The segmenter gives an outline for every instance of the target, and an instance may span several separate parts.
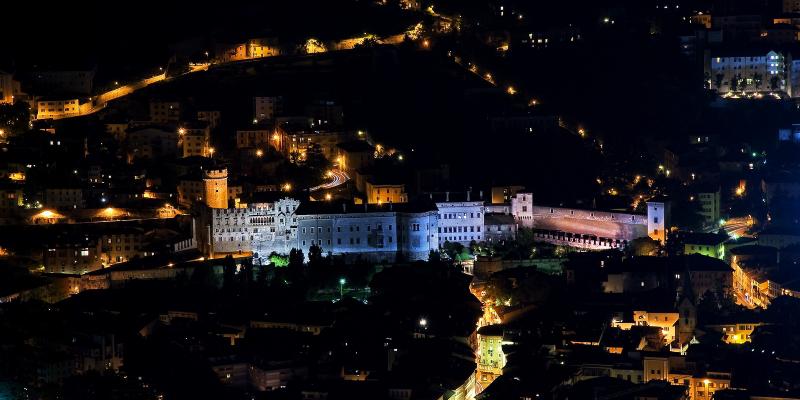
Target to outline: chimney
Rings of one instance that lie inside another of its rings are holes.
[[[342,203],[343,213],[346,213],[346,203]]]
[[[449,202],[449,191],[446,191],[446,201]]]
[[[468,202],[470,201],[471,189],[471,188],[467,190],[466,195],[466,201]]]
[[[364,203],[364,212],[368,212],[368,203],[366,200]]]
[[[479,192],[479,196],[480,198],[478,199],[482,201],[483,199],[483,190],[480,190]]]

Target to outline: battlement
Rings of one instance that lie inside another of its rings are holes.
[[[208,170],[204,171],[204,179],[227,179],[228,175],[227,168],[222,169]]]

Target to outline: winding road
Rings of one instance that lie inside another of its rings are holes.
[[[328,174],[329,178],[331,178],[331,181],[308,189],[312,192],[322,190],[329,190],[337,187],[345,183],[350,179],[349,175],[345,172],[341,170],[337,169],[332,169]]]

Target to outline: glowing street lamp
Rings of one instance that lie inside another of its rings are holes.
[[[209,147],[208,151],[209,153],[210,158],[213,158],[213,153],[214,155],[215,149],[213,147]]]
[[[428,322],[426,318],[421,318],[418,323],[420,324],[418,325],[424,329],[426,329],[427,328]]]
[[[292,185],[289,183],[285,183],[282,187],[283,190],[287,192],[291,190],[292,189]]]
[[[332,195],[329,193],[328,192],[325,196],[325,198],[328,202],[329,201],[332,199]]]
[[[513,86],[509,86],[506,90],[509,95],[514,95],[518,92],[517,91]]]
[[[262,157],[264,153],[263,150],[259,149],[256,152],[256,156],[260,158],[261,157]]]
[[[340,293],[340,299],[344,298],[343,297],[343,288],[346,282],[345,277],[344,279],[343,277],[339,279]]]

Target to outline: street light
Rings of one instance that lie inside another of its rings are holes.
[[[343,277],[339,279],[340,291],[340,299],[344,298],[343,297],[343,286],[344,286],[346,282],[345,277],[344,279]]]
[[[419,326],[423,328],[426,328],[428,324],[428,323],[427,319],[423,318],[422,317],[419,321]]]
[[[210,158],[213,158],[213,153],[214,155],[215,149],[213,147],[209,147],[208,151],[209,153]]]
[[[264,153],[263,150],[259,149],[256,152],[256,156],[260,158],[261,157],[262,157]]]

